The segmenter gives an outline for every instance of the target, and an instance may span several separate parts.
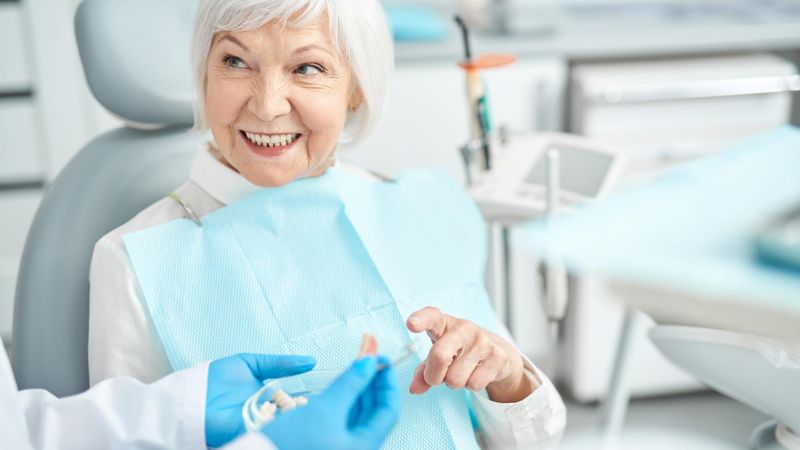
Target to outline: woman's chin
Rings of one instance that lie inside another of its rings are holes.
[[[251,184],[261,187],[267,187],[274,188],[283,186],[290,183],[299,177],[300,174],[292,176],[286,173],[259,173],[255,174],[242,174]]]

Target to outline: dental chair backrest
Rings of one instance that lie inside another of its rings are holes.
[[[97,240],[182,183],[188,178],[190,159],[204,137],[188,131],[193,122],[189,45],[196,0],[86,0],[78,8],[75,20],[76,36],[85,74],[93,94],[107,109],[130,125],[109,132],[94,139],[74,157],[48,188],[29,231],[19,271],[15,302],[12,359],[19,388],[44,388],[62,397],[88,389],[87,349],[89,304],[89,268],[94,245]]]

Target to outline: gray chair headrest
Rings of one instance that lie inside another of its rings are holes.
[[[133,126],[148,127],[193,125],[192,96],[192,71],[190,63],[190,41],[197,0],[86,0],[79,6],[75,20],[75,29],[80,56],[90,89],[99,102],[112,113]]]

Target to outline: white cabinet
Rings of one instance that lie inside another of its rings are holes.
[[[10,342],[14,294],[19,260],[27,231],[41,196],[41,189],[20,190],[20,186],[42,183],[43,172],[35,96],[32,50],[25,6],[22,2],[0,2],[0,336],[7,346]]]
[[[725,147],[725,143],[789,123],[793,91],[800,90],[800,79],[793,64],[770,54],[746,54],[701,58],[576,64],[571,74],[570,130],[605,142],[626,151],[627,181],[635,182],[652,177],[677,161]],[[622,303],[600,278],[582,277],[571,286],[569,313],[566,319],[561,361],[563,377],[572,396],[581,402],[601,399],[606,393],[625,311]],[[653,344],[642,327],[633,332],[630,360],[630,388],[634,395],[652,395],[684,391],[699,388],[698,382],[667,360]]]
[[[677,160],[704,154],[750,135],[786,124],[790,120],[793,92],[800,90],[800,78],[793,63],[770,54],[757,53],[697,58],[666,59],[619,62],[599,62],[575,64],[571,74],[569,129],[573,132],[600,140],[625,150],[631,179],[636,179],[662,169]]]
[[[37,118],[35,104],[30,37],[26,23],[26,11],[21,2],[0,2],[0,186],[41,180],[43,172],[37,129]]]
[[[26,236],[42,195],[39,189],[0,191],[0,335],[6,344],[10,343],[14,294],[15,290],[17,272]]]
[[[31,87],[31,75],[28,46],[25,45],[25,38],[23,18],[20,2],[0,2],[0,92],[21,91],[28,91]]]
[[[72,156],[95,135],[99,116],[84,81],[73,33],[73,19],[78,0],[22,0],[18,1],[0,1],[0,334],[7,345],[11,334],[12,313],[17,270],[27,232],[43,192],[41,186],[52,180]]]
[[[38,181],[42,179],[43,172],[37,139],[38,135],[36,125],[34,103],[27,98],[0,99],[0,160],[0,185],[5,184]]]
[[[75,0],[22,0],[30,29],[35,85],[33,89],[38,118],[46,180],[52,180],[66,164],[93,135],[93,128],[87,118],[90,96],[82,71],[74,31],[74,15],[79,2]]]

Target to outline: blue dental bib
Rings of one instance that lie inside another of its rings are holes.
[[[174,370],[240,352],[314,355],[320,369],[344,370],[352,361],[365,331],[377,336],[380,352],[391,356],[399,354],[412,338],[404,323],[412,312],[429,305],[497,332],[499,327],[484,287],[485,229],[477,209],[461,189],[442,171],[410,171],[391,183],[368,179],[334,167],[320,177],[298,180],[280,188],[268,188],[202,217],[202,228],[184,218],[123,236],[148,310]],[[402,392],[400,421],[382,448],[392,449],[431,448],[478,448],[469,417],[466,393],[440,386],[419,397],[407,393],[415,368],[431,348],[429,342],[414,358],[396,369]]]

